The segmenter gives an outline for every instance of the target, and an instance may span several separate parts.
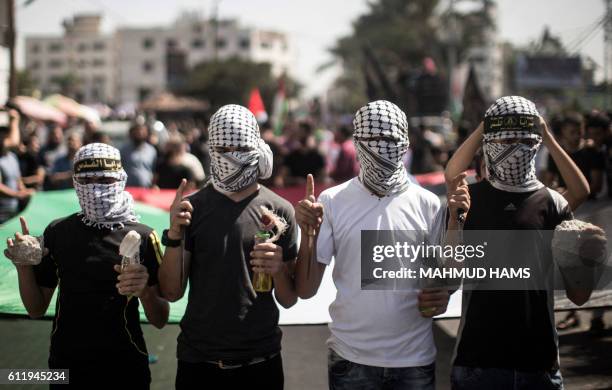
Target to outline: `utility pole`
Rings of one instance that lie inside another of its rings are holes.
[[[8,23],[7,40],[9,51],[9,84],[8,97],[11,98],[15,97],[17,93],[16,61],[15,60],[16,55],[15,48],[16,38],[15,15],[15,4],[14,0],[7,0],[8,16]]]
[[[604,0],[606,7],[606,19],[604,25],[604,81],[606,85],[606,93],[605,104],[607,109],[612,109],[612,103],[611,98],[612,92],[612,36],[612,0]]]

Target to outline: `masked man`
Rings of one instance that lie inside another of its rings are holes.
[[[293,282],[293,271],[297,248],[294,214],[290,204],[256,181],[270,176],[272,169],[272,152],[261,138],[256,120],[251,112],[239,105],[225,105],[212,116],[209,128],[212,179],[210,184],[181,201],[185,180],[180,186],[171,211],[170,228],[164,232],[162,240],[166,248],[159,276],[163,295],[172,301],[182,298],[188,281],[190,286],[186,311],[181,323],[181,332],[178,338],[178,369],[176,381],[176,389],[212,389],[225,388],[282,389],[284,381],[280,352],[281,332],[278,326],[279,313],[271,292],[256,292],[252,286],[253,272],[262,272],[272,276],[276,300],[285,307],[291,307],[297,300]],[[287,222],[287,228],[275,243],[254,244],[254,236],[262,227],[262,206]]]
[[[353,122],[355,130],[353,136],[361,169],[359,176],[321,193],[319,200],[315,203],[312,177],[308,177],[309,185],[307,196],[296,208],[296,217],[302,231],[300,249],[296,271],[296,287],[300,298],[309,298],[316,293],[327,265],[334,259],[333,279],[337,289],[336,299],[329,308],[331,316],[328,363],[329,389],[435,389],[435,347],[433,338],[431,317],[445,312],[449,296],[446,289],[425,289],[420,291],[414,286],[397,291],[363,291],[361,281],[362,269],[360,265],[363,231],[417,231],[425,233],[425,240],[433,244],[437,244],[444,225],[445,210],[436,195],[415,184],[411,184],[402,160],[409,147],[407,117],[395,104],[382,100],[369,103],[358,111]],[[449,229],[456,229],[457,208],[470,209],[467,188],[462,182],[464,176],[459,176],[448,196],[451,214]],[[316,247],[316,264],[308,264]],[[309,235],[314,233],[315,244],[310,249]]]
[[[160,329],[168,321],[169,303],[160,297],[157,284],[157,271],[161,257],[159,241],[154,230],[137,222],[131,195],[124,191],[126,179],[118,150],[105,144],[94,143],[80,148],[74,159],[74,185],[81,208],[81,212],[53,221],[45,230],[42,239],[44,249],[42,258],[16,264],[22,301],[30,316],[36,318],[44,316],[56,287],[58,291],[52,330],[49,363],[50,368],[69,369],[69,383],[84,389],[94,385],[122,386],[137,389],[148,389],[150,382],[148,355],[140,325],[138,307],[140,302],[149,321]],[[122,258],[119,253],[119,245],[129,231],[136,231],[141,237],[138,259],[142,264],[130,264],[121,271]],[[9,239],[6,255],[15,262],[19,256],[20,244],[30,238],[26,222],[22,217],[22,234],[16,232],[15,239]]]
[[[495,246],[489,241],[489,258],[494,258],[505,266],[527,259],[531,272],[538,275],[535,285],[525,282],[524,287],[504,290],[464,289],[461,321],[453,363],[452,388],[473,390],[498,388],[529,389],[563,389],[559,368],[557,335],[554,320],[552,284],[549,279],[552,266],[551,241],[546,242],[541,233],[545,230],[552,230],[564,220],[573,219],[568,201],[561,194],[544,186],[537,178],[535,172],[535,157],[541,143],[545,143],[568,184],[571,193],[588,195],[588,183],[577,167],[554,139],[532,102],[519,96],[506,96],[498,99],[485,113],[484,123],[466,140],[449,161],[446,172],[448,178],[467,168],[478,148],[482,146],[488,178],[469,186],[472,205],[463,229],[486,231],[504,230],[503,236],[497,234],[504,245]],[[560,266],[568,298],[580,306],[589,298],[590,291],[585,284],[578,287]],[[593,227],[594,249],[602,251],[605,244],[604,231]],[[515,236],[526,230],[536,231],[532,234]],[[575,197],[569,197],[570,201],[576,203]]]

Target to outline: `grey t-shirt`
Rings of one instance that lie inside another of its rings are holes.
[[[131,142],[121,149],[122,164],[128,176],[126,185],[129,187],[151,187],[153,180],[153,174],[156,163],[157,153],[156,149],[151,145],[147,143],[144,143],[136,147]]]
[[[191,253],[188,305],[181,323],[181,333],[178,338],[178,359],[194,363],[217,359],[238,360],[266,356],[280,351],[281,331],[278,325],[279,313],[271,292],[259,293],[255,296],[251,287],[252,273],[250,254],[254,245],[254,236],[258,231],[262,205],[282,216],[288,223],[288,228],[276,243],[283,248],[283,261],[295,260],[297,253],[296,225],[293,208],[287,201],[262,185],[257,192],[237,203],[215,190],[211,184],[189,197],[194,209],[191,225],[185,231],[185,249]]]
[[[5,154],[0,156],[0,178],[2,183],[13,190],[17,191],[19,189],[18,185],[21,175],[19,165],[19,161],[13,152],[8,152]],[[5,196],[0,196],[0,219],[2,222],[9,218],[17,212],[18,206],[18,199]]]

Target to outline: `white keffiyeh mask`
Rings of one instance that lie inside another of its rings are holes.
[[[259,127],[255,117],[247,108],[234,104],[221,107],[211,118],[209,129],[209,142],[210,146],[212,182],[216,189],[223,192],[237,192],[256,182],[260,178],[265,179],[271,177],[273,156],[269,146],[260,138]],[[243,148],[246,150],[224,152],[216,151],[220,147],[230,147]]]
[[[356,112],[353,124],[355,129],[354,136],[354,141],[361,168],[359,175],[360,181],[369,189],[377,194],[385,196],[403,192],[409,185],[408,174],[402,160],[409,147],[408,130],[408,124],[405,113],[394,104],[383,100],[378,100],[367,104]]]
[[[134,212],[132,195],[125,191],[127,173],[122,169],[120,154],[116,148],[102,143],[92,143],[80,148],[74,157],[74,169],[73,182],[81,208],[80,216],[86,225],[101,228],[115,229],[124,227],[124,223],[131,221],[137,222],[138,219]],[[80,184],[77,179],[87,177],[105,177],[117,179],[116,183],[108,184],[95,183],[89,184]]]
[[[485,113],[483,147],[485,162],[488,172],[488,179],[492,186],[498,189],[511,192],[527,192],[539,189],[545,186],[536,178],[535,157],[542,140],[539,127],[539,114],[533,102],[519,96],[507,96],[498,99]],[[500,143],[492,142],[496,140],[534,140],[530,145],[525,142]]]

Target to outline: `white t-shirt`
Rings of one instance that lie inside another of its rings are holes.
[[[406,191],[397,195],[379,198],[367,190],[357,177],[344,183],[328,189],[320,194],[319,201],[324,206],[324,218],[317,241],[317,258],[319,262],[328,265],[334,257],[333,280],[337,290],[337,295],[329,310],[332,321],[329,326],[331,333],[327,345],[345,359],[361,364],[382,367],[413,367],[431,364],[435,359],[436,352],[432,332],[432,320],[423,318],[418,310],[417,289],[400,291],[375,291],[361,290],[361,230],[419,230],[428,232],[428,241],[437,244],[444,218],[438,197],[432,193],[415,184],[411,184]]]

